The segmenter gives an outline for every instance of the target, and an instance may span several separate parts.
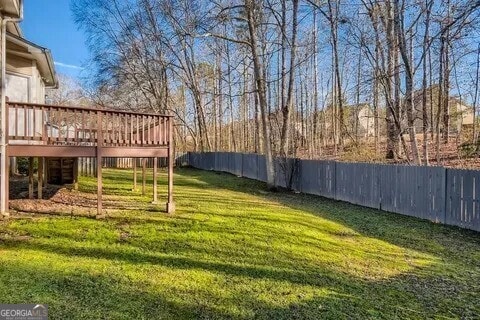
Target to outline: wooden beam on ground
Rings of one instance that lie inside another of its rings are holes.
[[[38,159],[38,175],[37,188],[38,190],[37,195],[38,199],[42,199],[43,197],[44,176],[44,158],[40,157]]]
[[[28,166],[28,173],[29,177],[28,182],[28,195],[29,199],[33,199],[34,197],[34,186],[33,188],[34,180],[33,172],[34,170],[34,159],[33,157],[29,157],[28,160],[29,161]]]
[[[153,165],[153,204],[157,204],[158,202],[157,182],[157,178],[158,170],[157,165],[158,167],[158,158],[154,156]]]

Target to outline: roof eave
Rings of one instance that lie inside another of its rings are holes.
[[[21,5],[19,1],[17,0],[0,0],[0,9],[2,13],[3,14],[12,18],[20,18],[21,12]]]
[[[18,44],[23,46],[27,48],[32,57],[40,66],[39,70],[47,88],[58,88],[58,83],[57,76],[55,71],[53,58],[49,49],[42,47],[30,41],[10,33],[7,33],[7,39]],[[45,70],[49,70],[46,73]]]

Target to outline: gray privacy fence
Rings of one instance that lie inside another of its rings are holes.
[[[276,184],[283,187],[287,186],[289,180],[293,189],[300,192],[317,195],[332,199],[344,201],[363,206],[416,217],[439,223],[480,231],[480,171],[452,169],[441,167],[413,166],[360,163],[348,163],[332,161],[290,159],[283,161],[275,160]],[[221,171],[261,181],[266,181],[266,168],[264,155],[221,152],[190,153],[182,158],[182,163],[199,169]]]

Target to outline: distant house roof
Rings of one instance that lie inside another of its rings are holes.
[[[355,104],[345,105],[342,107],[345,109],[352,109],[356,110],[361,109],[365,107],[370,107],[370,104],[368,102],[364,102],[364,103]]]
[[[427,102],[427,104],[430,104],[430,98],[432,95],[433,99],[433,104],[436,105],[438,104],[439,87],[438,83],[426,88]],[[423,89],[419,89],[414,91],[413,96],[414,96],[413,101],[416,109],[419,109],[421,107],[423,98]],[[449,96],[449,102],[452,103],[452,102],[457,103],[465,107],[464,109],[470,108],[474,108],[473,107],[469,105],[466,101],[461,99],[457,96]]]

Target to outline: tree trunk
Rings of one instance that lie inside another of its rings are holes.
[[[413,101],[413,89],[414,73],[410,54],[408,52],[406,37],[406,33],[403,27],[403,13],[401,12],[397,1],[394,1],[394,21],[398,42],[400,53],[404,64],[405,72],[405,103],[409,132],[413,160],[416,164],[420,164],[414,122],[415,119]]]
[[[272,152],[271,150],[270,133],[270,125],[267,113],[268,105],[267,107],[264,67],[259,57],[258,52],[257,28],[255,20],[256,16],[255,9],[255,0],[245,0],[245,5],[246,9],[250,41],[250,48],[251,50],[254,68],[254,75],[256,86],[256,90],[258,93],[259,106],[261,117],[263,135],[264,149],[266,161],[267,181],[267,186],[270,190],[275,188],[275,176]]]
[[[294,82],[296,62],[296,49],[297,27],[298,0],[292,0],[292,34],[290,42],[290,53],[288,86],[286,98],[282,107],[283,120],[281,136],[280,147],[282,157],[288,157],[290,119]],[[282,1],[283,12],[282,17],[286,16],[285,0]],[[282,81],[286,81],[285,80],[284,66],[282,66]],[[282,30],[282,39],[286,37],[286,30]],[[285,64],[283,56],[281,61]],[[282,47],[284,46],[284,42],[282,40]],[[285,26],[281,27],[285,28]]]
[[[429,28],[430,20],[431,4],[433,4],[433,1],[426,0],[426,5],[425,9],[426,11],[425,24],[425,28],[423,44],[423,60],[422,65],[423,69],[422,82],[422,103],[423,137],[423,165],[429,165],[428,146],[428,134],[429,126],[427,106],[427,61],[426,56],[429,49]],[[429,102],[432,104],[432,101]]]

